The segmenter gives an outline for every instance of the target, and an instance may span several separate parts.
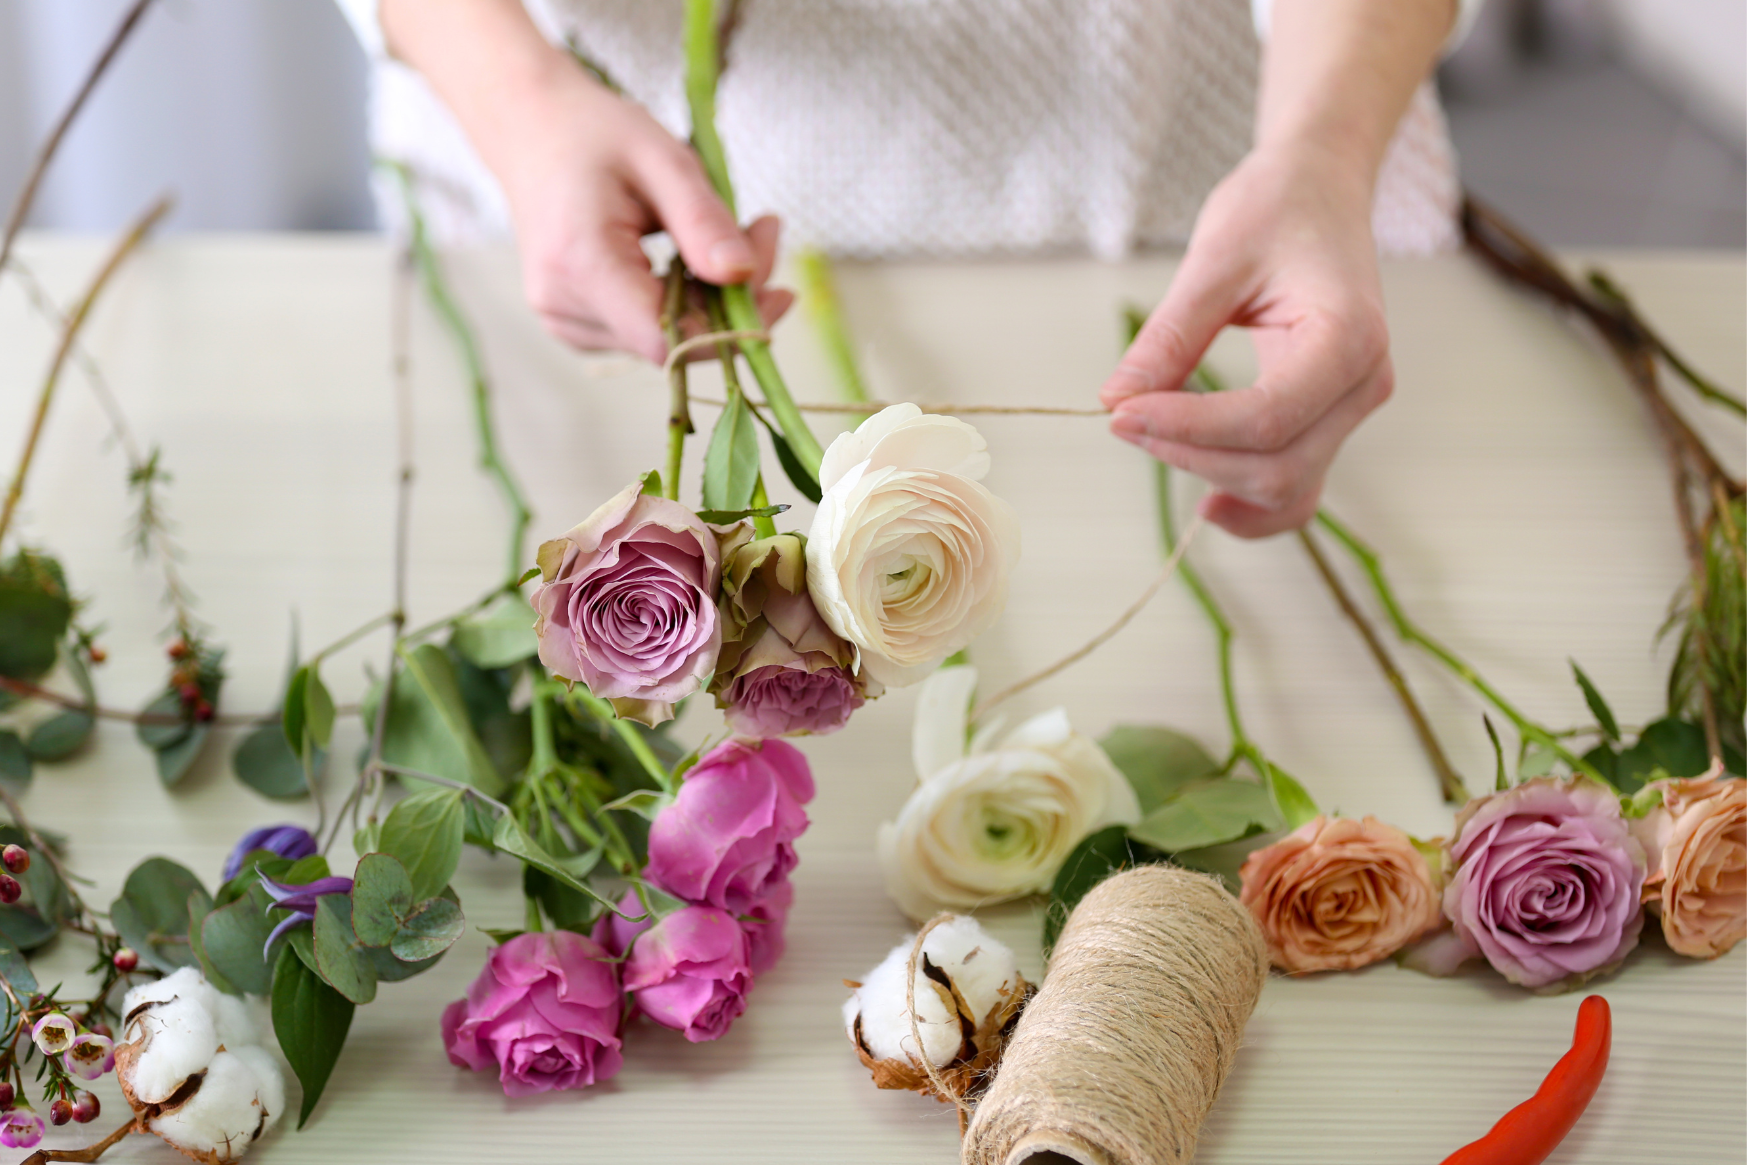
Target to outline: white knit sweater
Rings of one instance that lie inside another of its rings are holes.
[[[1266,27],[1268,2],[1237,0],[745,0],[719,93],[719,125],[744,215],[775,211],[785,218],[786,238],[854,257],[1083,251],[1114,258],[1139,247],[1185,242],[1208,190],[1241,158],[1251,143],[1260,27]],[[386,57],[372,0],[340,0],[376,65],[371,129],[378,154],[409,162],[421,179],[434,232],[450,241],[502,236],[511,228],[502,194],[446,109],[417,74]],[[680,0],[526,0],[531,16],[552,41],[574,43],[676,134],[685,134]],[[1382,164],[1374,210],[1375,239],[1385,253],[1427,253],[1455,245],[1458,191],[1453,150],[1431,85],[1419,90]],[[1480,1],[1462,0],[1458,38]],[[381,199],[387,222],[400,221],[393,199]]]

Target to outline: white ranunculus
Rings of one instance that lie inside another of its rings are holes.
[[[924,413],[912,403],[888,407],[834,441],[825,453],[819,478],[823,494],[807,543],[808,585],[816,606],[829,626],[859,651],[858,667],[887,687],[916,683],[941,661],[989,627],[1005,606],[1008,576],[1020,553],[1018,523],[1010,507],[979,483],[990,468],[985,441],[973,426],[952,417]]]
[[[921,920],[943,909],[965,909],[1048,890],[1064,859],[1087,834],[1112,824],[1134,824],[1142,815],[1132,787],[1094,741],[1074,731],[1060,708],[1035,716],[996,739],[996,730],[985,730],[967,744],[967,714],[977,675],[972,667],[942,668],[927,680],[919,694],[912,754],[921,782],[894,822],[881,826],[878,837],[879,854],[889,894],[908,916]]]

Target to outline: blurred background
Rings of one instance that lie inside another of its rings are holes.
[[[1470,39],[1443,67],[1440,78],[1466,184],[1548,243],[1566,246],[1741,247],[1745,242],[1745,0],[1489,0]],[[31,225],[76,230],[113,230],[165,187],[180,195],[172,228],[203,230],[368,230],[374,227],[366,133],[367,72],[364,58],[332,0],[161,0],[143,23],[66,141],[36,205]],[[0,0],[0,204],[20,185],[32,154],[126,6],[124,0]]]

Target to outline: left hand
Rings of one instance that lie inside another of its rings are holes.
[[[1337,157],[1310,143],[1254,150],[1208,195],[1170,289],[1100,392],[1115,434],[1179,469],[1201,476],[1215,488],[1200,505],[1203,515],[1235,535],[1256,538],[1303,526],[1314,515],[1326,472],[1346,436],[1391,394],[1393,382],[1377,262],[1370,226],[1371,187]],[[1252,387],[1200,396],[1184,390],[1185,383],[1219,331],[1228,325],[1251,328],[1260,371]]]

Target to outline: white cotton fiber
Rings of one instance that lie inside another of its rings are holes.
[[[195,967],[184,967],[163,978],[138,984],[130,989],[124,998],[123,1015],[128,1015],[141,1004],[147,1002],[163,1002],[175,998],[197,1001],[208,1013],[215,1012],[218,992],[206,982],[200,970]]]
[[[227,1051],[213,1057],[197,1090],[189,1100],[152,1121],[150,1129],[177,1147],[196,1153],[213,1152],[220,1161],[236,1160],[245,1153],[264,1123],[264,1105],[260,1096],[261,1085],[250,1057]]]
[[[141,1048],[127,1081],[137,1099],[144,1104],[159,1103],[169,1098],[188,1076],[203,1069],[212,1060],[219,1043],[213,1016],[194,996],[177,996],[152,1004],[133,1019],[123,1036]],[[133,1007],[140,1006],[130,991],[129,1000]]]
[[[922,952],[951,979],[980,1023],[1002,1000],[1002,988],[1017,981],[1017,968],[1012,950],[988,935],[973,917],[959,916],[934,928],[925,939]],[[863,1043],[876,1059],[913,1059],[915,1048],[905,1004],[905,974],[915,937],[894,947],[887,957],[864,977],[862,985],[845,1004],[842,1014],[853,1037],[856,1018],[860,1016]],[[949,1013],[933,982],[924,976],[919,958],[914,993],[918,1023],[928,1061],[938,1067],[948,1064],[961,1049],[963,1034],[957,1017]]]
[[[254,1016],[248,1003],[238,997],[214,991],[215,1015],[215,1026],[220,1045],[233,1051],[242,1046],[259,1044],[261,1040]]]
[[[277,1055],[263,1047],[251,1045],[237,1048],[234,1054],[244,1061],[255,1075],[258,1085],[258,1097],[267,1114],[267,1118],[263,1133],[272,1128],[285,1113],[285,1088],[284,1071]]]

